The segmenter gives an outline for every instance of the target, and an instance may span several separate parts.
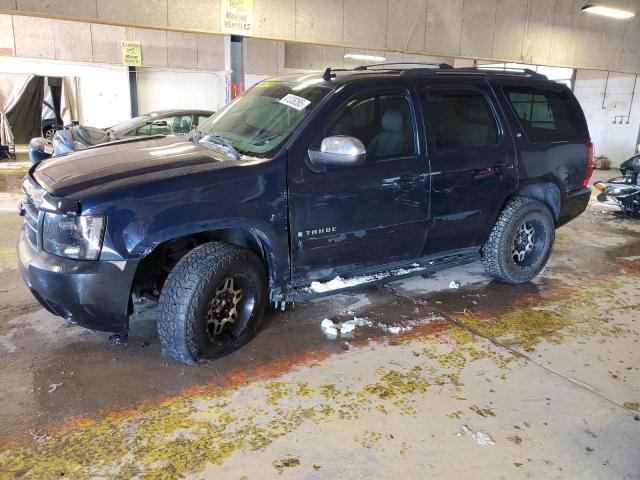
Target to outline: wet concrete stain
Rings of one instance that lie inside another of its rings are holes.
[[[461,374],[468,364],[483,359],[494,363],[501,374],[493,381],[506,381],[512,362],[517,358],[511,351],[479,348],[479,337],[470,330],[479,331],[497,343],[521,348],[525,352],[532,352],[542,342],[561,343],[566,335],[610,337],[635,333],[611,322],[607,315],[616,300],[594,303],[588,296],[595,294],[605,296],[628,277],[618,277],[589,289],[589,295],[575,292],[569,297],[534,306],[521,307],[498,316],[488,316],[482,312],[457,316],[464,326],[452,325],[446,331],[433,335],[408,335],[396,341],[396,347],[412,352],[409,361],[376,370],[376,380],[357,387],[338,387],[334,384],[292,383],[280,380],[256,383],[252,374],[230,383],[242,384],[251,377],[255,381],[246,388],[265,401],[236,407],[232,398],[239,393],[232,388],[215,391],[192,391],[131,412],[116,412],[104,418],[77,420],[73,426],[67,426],[42,438],[39,445],[11,448],[0,455],[0,470],[18,478],[46,478],[52,475],[63,475],[67,478],[84,478],[95,474],[118,478],[172,478],[185,473],[196,472],[209,463],[219,464],[239,449],[261,450],[297,429],[305,422],[353,421],[373,410],[387,414],[415,415],[420,406],[419,397],[433,387],[450,385],[453,397],[464,399],[464,386],[460,381]],[[381,438],[381,433],[370,431],[358,440],[364,448],[374,448]],[[470,405],[469,410],[482,417],[497,415],[490,406]],[[289,468],[286,459],[273,464],[276,469]],[[635,273],[632,280],[637,281],[640,277]]]

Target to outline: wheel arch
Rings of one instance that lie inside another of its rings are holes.
[[[514,194],[515,196],[526,197],[542,202],[550,209],[556,223],[557,223],[560,217],[561,205],[561,195],[559,187],[553,183],[547,182],[549,183],[536,183],[521,185]]]
[[[258,229],[250,227],[229,227],[197,232],[165,239],[143,253],[140,257],[133,280],[132,293],[139,295],[147,293],[157,296],[169,272],[181,258],[198,245],[211,242],[221,242],[247,249],[255,253],[262,260],[269,279],[269,288],[272,289],[275,282],[275,256],[271,244],[267,235]]]

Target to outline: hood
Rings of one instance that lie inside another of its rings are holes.
[[[640,155],[635,155],[622,163],[620,166],[621,173],[624,175],[629,171],[636,173],[640,173]]]
[[[37,183],[52,195],[61,197],[74,195],[85,190],[98,188],[102,190],[118,187],[132,186],[152,179],[165,179],[170,177],[213,170],[247,163],[234,160],[180,137],[170,136],[164,137],[142,138],[113,142],[66,155],[46,160],[37,165],[31,174]]]

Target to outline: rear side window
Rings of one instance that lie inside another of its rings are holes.
[[[434,140],[437,152],[445,152],[471,148],[488,148],[496,145],[499,140],[499,135],[495,117],[486,97],[480,92],[470,89],[433,89],[428,91],[424,108],[428,126]]]
[[[556,91],[546,90],[530,87],[505,87],[504,91],[519,120],[524,132],[532,143],[554,142],[568,140],[585,140],[587,136],[583,121],[575,101],[568,91]]]

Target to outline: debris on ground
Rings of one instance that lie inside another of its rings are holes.
[[[295,467],[300,465],[300,461],[298,457],[289,456],[283,460],[277,461],[273,461],[272,463],[274,467],[281,475],[286,467],[287,468]]]
[[[28,432],[37,444],[41,445],[47,442],[47,441],[51,440],[52,436],[44,434],[39,434],[36,430],[32,429],[29,429]]]
[[[52,393],[56,391],[57,389],[63,385],[63,383],[51,383],[53,384],[49,384],[49,386],[48,393]]]
[[[333,339],[337,338],[338,332],[338,330],[336,326],[332,320],[326,318],[321,322],[321,327],[326,336],[332,339]]]
[[[467,425],[463,425],[457,435],[460,436],[467,435],[472,437],[479,445],[486,446],[490,446],[495,445],[495,443],[489,434],[481,431],[473,432]]]
[[[414,328],[422,326],[432,321],[441,320],[443,317],[433,316],[408,321],[404,321],[399,325],[391,325],[383,323],[375,323],[366,318],[353,317],[352,319],[342,322],[334,322],[333,320],[326,318],[322,320],[321,328],[327,337],[331,339],[336,339],[339,333],[342,338],[353,338],[356,328],[365,327],[375,328],[387,333],[394,335],[413,330]]]
[[[348,338],[352,338],[354,332],[357,327],[368,326],[372,326],[372,322],[364,318],[353,317],[353,319],[343,322],[335,323],[330,319],[326,318],[321,322],[321,327],[326,336],[332,339],[337,338],[339,332],[341,336]]]

